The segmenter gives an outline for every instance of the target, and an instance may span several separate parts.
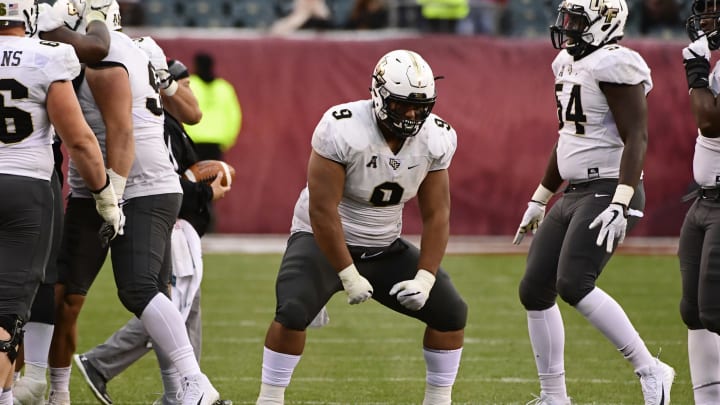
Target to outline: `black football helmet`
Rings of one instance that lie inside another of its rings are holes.
[[[686,20],[686,31],[690,39],[694,41],[703,36],[707,37],[709,49],[716,50],[720,48],[720,0],[694,0],[692,7],[692,15]]]

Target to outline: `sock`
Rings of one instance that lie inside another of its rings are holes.
[[[565,338],[563,320],[558,305],[556,304],[546,310],[538,311],[527,311],[528,330],[538,372],[541,392],[559,399],[567,399],[564,365],[564,342]]]
[[[264,383],[261,383],[260,393],[256,402],[256,405],[280,405],[284,404],[284,393],[286,387],[282,386],[275,386]]]
[[[0,396],[0,405],[13,405],[13,399],[12,390],[9,388],[6,389],[4,387]]]
[[[426,384],[425,393],[424,399],[422,405],[451,405],[451,398],[452,386],[435,386],[430,384]]]
[[[57,368],[53,367],[50,367],[50,391],[63,392],[69,392],[69,386],[71,371],[71,366],[66,367]]]
[[[436,350],[424,348],[423,353],[426,364],[426,383],[425,396],[423,402],[424,405],[443,405],[451,403],[451,395],[452,389],[458,370],[462,352],[462,348],[453,350]]]
[[[24,348],[25,364],[33,364],[44,369],[48,367],[48,356],[53,333],[54,329],[54,325],[50,324],[35,322],[28,322],[24,327],[24,336],[23,340]],[[27,375],[27,370],[25,374]]]
[[[164,397],[172,401],[176,400],[177,394],[181,389],[181,379],[180,375],[174,367],[170,369],[161,369],[161,375],[164,391]]]
[[[24,377],[34,380],[41,381],[46,381],[46,373],[47,367],[40,367],[34,364],[26,363],[24,367],[25,368]]]
[[[257,402],[259,404],[282,404],[284,400],[284,393],[285,389],[289,384],[294,370],[301,359],[301,355],[293,355],[276,352],[264,347],[261,380],[262,384]]]
[[[201,370],[193,352],[182,317],[176,307],[164,294],[158,293],[148,304],[143,311],[140,318],[146,330],[152,339],[153,344],[168,355],[182,377],[201,374]]]
[[[646,367],[651,367],[656,364],[656,360],[649,351],[643,341],[620,305],[610,296],[601,289],[596,287],[576,305],[576,309],[609,340],[613,343],[616,347],[633,366],[636,372]]]
[[[700,330],[688,330],[688,353],[691,379],[693,390],[695,404],[700,405],[720,404],[720,336],[705,329]]]

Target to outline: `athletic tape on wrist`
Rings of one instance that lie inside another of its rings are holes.
[[[532,200],[540,203],[546,205],[547,203],[554,194],[555,193],[545,187],[541,183],[534,193],[531,199]]]
[[[624,184],[618,184],[614,195],[611,203],[619,203],[623,205],[627,208],[634,194],[634,188],[628,185]]]

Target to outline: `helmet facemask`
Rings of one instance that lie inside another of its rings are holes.
[[[686,31],[690,39],[694,41],[703,36],[707,36],[708,45],[710,50],[716,50],[720,48],[720,1],[716,0],[694,0],[692,7],[693,14],[686,20]]]
[[[566,49],[570,55],[577,56],[581,56],[587,53],[588,47],[593,41],[593,36],[588,31],[589,27],[596,21],[590,21],[590,17],[582,6],[574,5],[569,5],[569,8],[562,7],[559,11],[555,25],[550,27],[553,46],[557,49]],[[597,16],[596,20],[601,17]]]
[[[411,51],[402,50],[389,52],[379,62],[372,77],[371,92],[373,107],[378,124],[394,135],[403,139],[417,135],[434,107],[436,98],[434,80],[430,67],[419,55]]]

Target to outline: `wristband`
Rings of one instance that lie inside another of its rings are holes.
[[[351,264],[339,272],[338,271],[338,276],[344,284],[348,281],[350,281],[360,277],[360,275],[354,263],[351,263]]]
[[[172,97],[177,91],[179,86],[178,85],[177,81],[171,79],[171,82],[166,89],[162,89],[163,94],[167,96]]]
[[[90,10],[85,17],[85,20],[86,18],[88,24],[93,21],[100,21],[104,22],[106,19],[106,15],[100,11],[96,10]]]
[[[611,202],[616,203],[622,204],[623,206],[627,208],[634,194],[634,188],[628,185],[624,184],[618,184],[615,193]]]
[[[554,194],[555,193],[545,187],[541,183],[537,189],[532,196],[531,200],[546,205],[547,203]]]
[[[419,269],[415,277],[415,280],[422,282],[430,288],[434,285],[435,281],[436,278],[434,274],[427,270],[423,269]]]

